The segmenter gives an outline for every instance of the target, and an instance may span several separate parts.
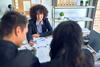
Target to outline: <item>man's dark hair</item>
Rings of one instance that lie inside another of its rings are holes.
[[[12,33],[13,29],[14,29],[18,26],[20,26],[22,30],[22,32],[27,23],[27,19],[26,16],[23,15],[15,11],[9,11],[5,13],[1,19],[0,26],[0,39],[3,37],[8,35]]]
[[[30,8],[30,16],[32,20],[36,20],[37,18],[36,19],[37,12],[42,13],[43,13],[45,19],[48,15],[48,11],[46,7],[42,5],[36,5]]]

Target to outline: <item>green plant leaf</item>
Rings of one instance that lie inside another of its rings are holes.
[[[60,16],[64,16],[64,12],[60,12],[59,14]]]

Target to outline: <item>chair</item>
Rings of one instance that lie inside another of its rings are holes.
[[[100,51],[100,33],[95,32],[97,31],[91,30],[90,34],[86,37],[89,39],[88,45],[89,44],[97,53],[99,49]]]

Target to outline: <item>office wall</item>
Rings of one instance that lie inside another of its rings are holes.
[[[7,9],[8,4],[12,4],[12,0],[0,0],[0,18],[1,18],[3,14],[4,14]]]
[[[52,14],[52,0],[41,0],[43,1],[42,5],[44,5],[48,10],[48,16],[50,23],[52,26],[53,27]]]
[[[94,23],[93,28],[94,30],[100,33],[100,0],[98,0],[98,2],[96,12]]]
[[[68,17],[86,17],[86,9],[76,9],[72,8],[74,9],[55,9],[55,18],[59,18],[59,14],[60,12],[64,12],[65,15],[63,16]],[[78,23],[81,27],[82,28],[86,27],[85,26],[85,22],[83,21],[79,21]],[[57,26],[57,23],[56,24]],[[59,24],[59,23],[58,22],[58,24]]]

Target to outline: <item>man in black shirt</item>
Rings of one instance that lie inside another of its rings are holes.
[[[27,28],[28,24],[27,20],[25,16],[17,12],[13,11],[8,11],[8,12],[4,14],[5,15],[1,18],[0,29],[0,67],[39,67],[39,63],[37,57],[36,59],[35,55],[32,55],[31,51],[26,50],[18,51],[18,47],[20,47],[22,43],[26,38],[26,34],[28,30]]]

